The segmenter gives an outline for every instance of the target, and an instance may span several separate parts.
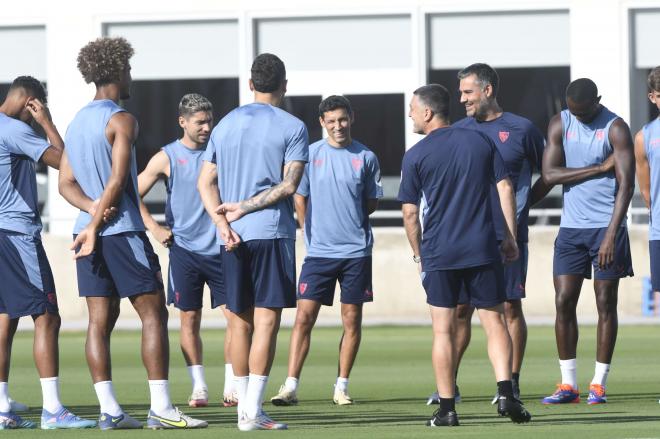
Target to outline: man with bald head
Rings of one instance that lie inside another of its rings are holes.
[[[576,353],[578,334],[576,308],[583,280],[591,278],[594,270],[594,288],[598,312],[597,351],[594,377],[590,385],[587,404],[601,404],[607,401],[605,388],[617,334],[617,299],[619,279],[633,274],[629,242],[625,219],[627,209],[633,194],[635,165],[632,139],[628,125],[619,117],[601,104],[596,84],[588,78],[580,78],[570,83],[565,93],[568,109],[553,117],[548,128],[548,141],[543,160],[543,178],[546,184],[563,184],[563,208],[559,233],[555,242],[553,269],[555,291],[556,315],[555,329],[562,380],[553,394],[543,399],[544,404],[578,403],[580,399],[576,377]]]

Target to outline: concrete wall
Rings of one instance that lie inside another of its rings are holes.
[[[372,323],[425,323],[429,321],[426,298],[402,228],[381,228],[375,230],[375,245],[373,263],[375,302],[366,306],[365,319]],[[554,292],[552,282],[553,243],[557,233],[557,227],[531,227],[529,250],[530,255],[527,285],[527,298],[524,302],[525,311],[531,321],[548,322],[554,318]],[[61,312],[65,328],[85,328],[87,318],[85,301],[79,298],[76,281],[75,264],[68,249],[71,239],[52,235],[44,235],[43,240],[54,273]],[[641,316],[641,278],[649,274],[649,259],[647,239],[647,228],[633,226],[630,231],[633,260],[636,277],[621,280],[619,295],[619,311],[623,318]],[[594,322],[595,317],[595,305],[592,282],[585,281],[577,312],[582,321]],[[119,326],[134,327],[137,323],[137,317],[128,300],[123,300]],[[224,323],[220,310],[208,310],[208,294],[205,298],[204,325],[221,327]],[[323,308],[319,322],[325,324],[339,324],[339,306]],[[167,250],[153,241],[151,241],[159,256],[165,280],[168,261]],[[298,273],[305,253],[303,242],[300,238],[297,242]],[[290,325],[296,310],[285,310],[283,324]],[[170,308],[170,326],[177,326],[178,319],[176,309]]]

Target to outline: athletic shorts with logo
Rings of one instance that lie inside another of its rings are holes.
[[[121,298],[157,291],[162,291],[163,287],[160,264],[145,232],[126,232],[117,234],[97,237],[96,246],[92,254],[76,260],[79,293],[80,297],[108,297],[117,296]]]
[[[253,307],[274,308],[293,308],[296,304],[296,286],[295,247],[293,239],[282,238],[280,239],[250,240],[242,243],[235,250],[228,252],[221,246],[221,255],[227,308],[235,313],[240,313]]]
[[[373,301],[372,274],[372,256],[354,258],[338,258],[306,257],[302,267],[298,285],[297,298],[317,301],[330,307],[333,303],[336,283],[339,282],[341,292],[340,301],[344,304],[360,304]]]
[[[213,255],[203,255],[195,253],[177,245],[173,244],[169,252],[168,291],[168,304],[173,304],[177,308],[184,311],[199,310],[203,305],[203,291],[205,283],[209,287],[211,298],[211,307],[215,308],[226,303],[223,278],[221,258],[220,253]]]
[[[634,275],[628,233],[626,227],[620,227],[616,234],[613,263],[607,268],[598,268],[598,254],[601,243],[608,228],[565,228],[561,227],[554,245],[553,276],[574,274],[583,276],[584,278],[591,279],[593,266],[594,272],[594,279],[603,280],[617,279]]]
[[[465,290],[467,301],[477,308],[489,308],[503,303],[506,299],[504,284],[503,270],[501,262],[497,261],[490,264],[466,268],[421,272],[422,283],[427,295],[427,303],[437,307],[452,308],[457,306],[461,292]]]
[[[506,301],[520,300],[526,297],[525,289],[528,265],[528,244],[524,242],[518,242],[519,258],[513,262],[503,265],[503,270],[504,282],[506,297]],[[469,301],[467,295],[467,291],[463,289],[459,296],[458,304],[467,304]]]
[[[7,314],[12,319],[30,315],[38,315],[46,312],[53,313],[58,313],[57,298],[52,272],[40,238],[30,235],[0,229],[0,277],[2,281],[0,287],[0,313]]]

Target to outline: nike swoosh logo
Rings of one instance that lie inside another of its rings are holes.
[[[183,428],[187,426],[187,422],[183,419],[181,419],[178,421],[174,421],[162,418],[156,416],[152,416],[152,418],[156,419],[162,423],[175,427]]]
[[[112,423],[116,423],[122,420],[123,418],[123,416],[122,416],[118,418],[111,418]]]

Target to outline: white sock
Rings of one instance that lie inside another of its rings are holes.
[[[591,383],[594,384],[598,384],[606,387],[606,384],[610,368],[610,364],[601,363],[597,361],[595,363],[595,372],[594,377]]]
[[[287,377],[284,384],[284,387],[288,390],[292,392],[296,392],[298,387],[299,381],[299,379],[294,377]]]
[[[226,395],[230,394],[235,390],[234,382],[234,378],[232,366],[230,363],[225,363],[225,373],[224,388],[223,393]]]
[[[9,401],[8,386],[8,382],[0,382],[0,412],[5,413],[11,411],[11,406]]]
[[[43,408],[49,412],[55,414],[59,412],[63,407],[60,401],[59,392],[59,377],[40,378],[42,392],[43,404]]]
[[[100,405],[100,412],[105,413],[111,416],[119,416],[123,411],[116,398],[113,386],[112,381],[102,381],[94,384],[95,391]]]
[[[349,380],[348,378],[344,378],[338,377],[336,383],[335,388],[344,392],[345,393],[347,393],[348,386]]]
[[[243,407],[244,412],[249,419],[252,419],[256,418],[260,411],[268,380],[268,376],[264,376],[252,374],[249,374],[249,379],[245,404]]]
[[[193,365],[187,367],[190,377],[192,382],[193,392],[200,390],[206,390],[208,389],[207,385],[205,381],[204,372],[204,365]]]
[[[578,389],[576,376],[577,372],[577,364],[576,359],[569,359],[567,360],[559,360],[560,367],[562,378],[562,384],[568,384],[572,386],[576,390]]]
[[[244,410],[249,381],[249,376],[234,376],[234,388],[237,393],[238,401],[237,410],[240,417]]]
[[[151,405],[150,409],[155,413],[162,416],[167,412],[174,409],[173,408],[170,398],[168,380],[148,380],[151,399]]]

